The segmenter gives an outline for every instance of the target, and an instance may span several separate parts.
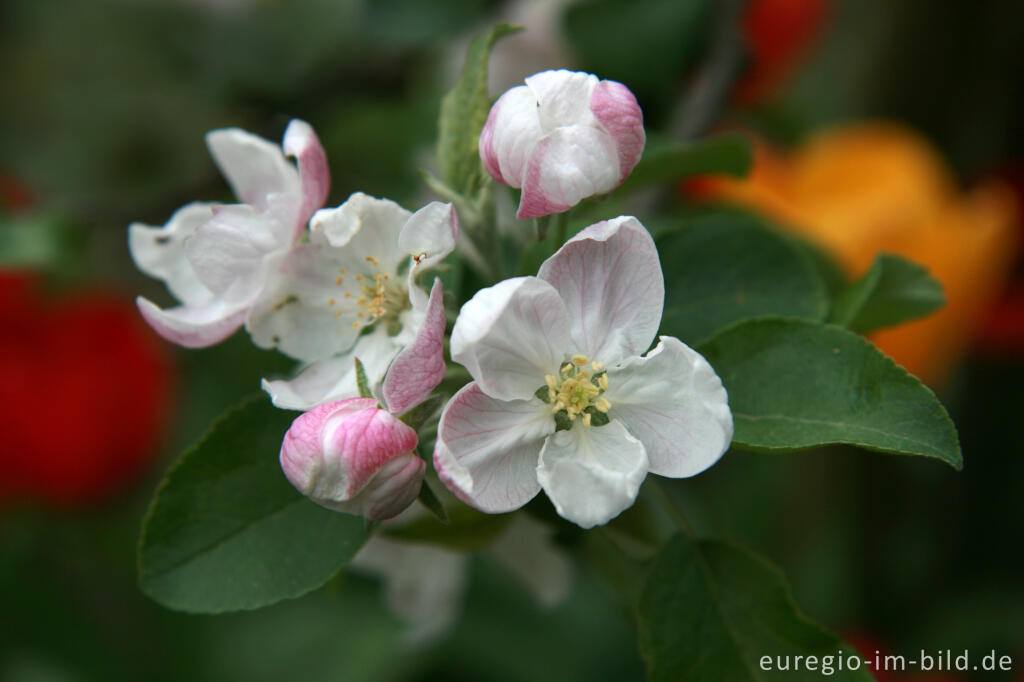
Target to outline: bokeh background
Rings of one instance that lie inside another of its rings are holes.
[[[164,469],[226,408],[258,389],[258,376],[291,369],[287,358],[256,350],[243,334],[206,351],[181,351],[160,341],[138,319],[131,299],[139,294],[170,303],[167,292],[135,271],[126,248],[126,226],[134,220],[159,225],[188,200],[231,200],[202,143],[206,130],[236,125],[277,141],[292,116],[312,122],[328,151],[332,174],[331,206],[358,190],[415,206],[429,199],[417,171],[431,166],[439,98],[452,83],[469,36],[500,18],[522,23],[527,31],[500,44],[491,62],[493,94],[544,68],[568,66],[623,81],[638,94],[651,138],[684,141],[718,129],[748,130],[758,142],[754,174],[745,182],[704,179],[683,183],[657,199],[670,217],[702,203],[727,201],[758,212],[821,246],[853,278],[881,251],[899,252],[924,264],[943,282],[951,305],[934,317],[876,337],[878,343],[937,390],[960,429],[966,466],[959,474],[941,464],[843,449],[787,456],[732,453],[684,487],[687,512],[701,530],[749,544],[783,567],[802,610],[871,653],[953,648],[1013,655],[1014,676],[976,678],[1024,680],[1024,233],[1020,216],[1024,185],[1024,5],[1017,0],[938,2],[926,0],[630,0],[485,2],[481,0],[7,0],[0,4],[0,522],[0,680],[626,680],[643,678],[627,610],[608,586],[579,563],[569,599],[555,610],[541,610],[492,560],[474,557],[465,607],[455,631],[435,642],[408,649],[372,578],[347,576],[304,598],[252,613],[199,617],[166,611],[140,594],[135,580],[135,542],[147,502]],[[891,675],[880,680],[954,680],[968,677]]]

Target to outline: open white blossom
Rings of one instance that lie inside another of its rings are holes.
[[[445,321],[440,280],[436,278],[429,294],[416,283],[417,275],[437,264],[453,250],[458,234],[458,219],[452,205],[434,201],[413,214],[392,201],[355,193],[340,207],[318,211],[311,220],[308,242],[298,244],[289,255],[271,294],[263,296],[250,315],[249,331],[257,345],[277,349],[308,363],[293,380],[264,381],[264,388],[279,408],[307,410],[317,405],[358,395],[353,360],[357,356],[390,411],[397,414],[423,400],[444,376],[442,349]]]
[[[433,463],[442,479],[457,496],[482,511],[498,513],[520,508],[543,488],[561,516],[585,528],[605,523],[633,504],[647,472],[670,477],[690,477],[714,464],[730,445],[733,425],[723,384],[704,358],[677,339],[665,336],[646,356],[660,324],[665,293],[656,247],[647,230],[633,217],[622,217],[587,227],[544,263],[537,277],[512,278],[479,292],[463,307],[451,336],[452,358],[466,367],[475,380],[456,393],[441,416]]]

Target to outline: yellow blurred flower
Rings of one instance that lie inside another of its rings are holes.
[[[702,194],[740,204],[763,214],[820,245],[841,264],[850,278],[861,275],[879,252],[896,253],[925,266],[944,286],[948,300],[947,307],[924,319],[874,333],[871,338],[891,357],[929,383],[938,382],[963,352],[984,313],[1002,287],[1013,259],[1018,214],[1015,200],[1009,189],[992,182],[965,193],[960,192],[941,158],[928,142],[908,128],[886,123],[864,123],[833,129],[819,134],[787,156],[759,146],[751,178],[741,181],[715,179],[701,185]]]

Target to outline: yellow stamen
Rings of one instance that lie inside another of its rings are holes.
[[[598,397],[596,401],[594,401],[594,407],[599,411],[603,413],[607,413],[611,406],[610,402],[606,398],[602,397]]]
[[[330,306],[334,306],[335,304],[335,300],[334,298],[330,298],[328,301],[328,305]]]
[[[336,278],[335,283],[338,287],[339,286],[342,284],[343,280],[344,279],[340,276]]]
[[[591,363],[592,369],[596,372],[600,372],[605,368],[605,364],[602,362],[598,362],[596,361]]]
[[[608,391],[608,380],[606,374],[602,374],[598,379],[598,385],[602,391]]]
[[[586,356],[580,354],[572,355],[571,361],[575,366],[580,367],[587,365],[589,361]]]
[[[365,255],[365,260],[375,266],[379,265],[379,261],[374,256],[368,255],[366,257]]]
[[[354,321],[352,324],[352,328],[354,329],[358,329],[360,325],[360,322],[358,321]]]
[[[586,427],[591,427],[594,412],[607,413],[612,404],[601,395],[608,389],[607,375],[603,372],[604,364],[599,362],[591,363],[585,356],[579,354],[571,356],[570,361],[561,366],[558,376],[548,375],[544,377],[549,402],[553,413],[563,412],[573,421],[579,416]],[[591,369],[602,373],[595,377],[591,373]]]
[[[591,414],[589,413],[584,413],[582,418],[584,426],[589,428],[590,426],[591,428]]]

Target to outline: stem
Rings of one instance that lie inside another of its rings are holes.
[[[687,518],[681,508],[658,480],[651,480],[652,485],[651,488],[655,493],[665,510],[675,523],[679,529],[683,531],[689,538],[696,539],[697,534]]]
[[[568,217],[568,211],[554,215],[554,220],[556,244],[559,249],[565,242],[567,237]]]

